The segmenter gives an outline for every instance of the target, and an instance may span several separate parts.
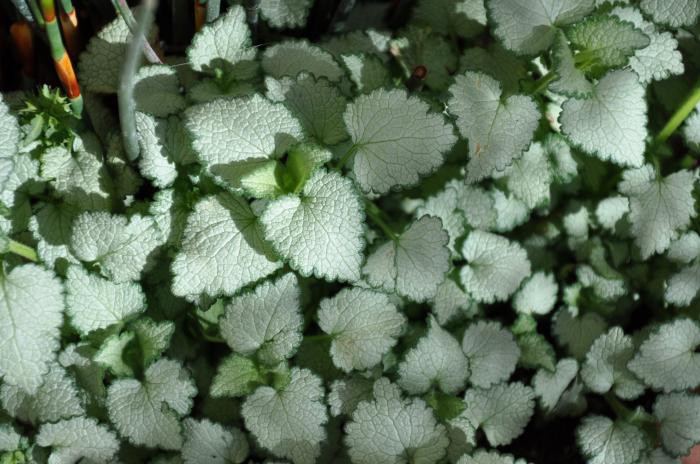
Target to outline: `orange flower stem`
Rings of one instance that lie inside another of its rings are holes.
[[[17,21],[11,25],[10,30],[11,38],[22,62],[22,71],[25,76],[30,77],[34,77],[34,47],[32,31],[30,25],[25,21]]]
[[[200,31],[206,21],[207,11],[206,0],[202,1],[203,0],[194,0],[194,7],[195,27],[195,31]]]
[[[61,0],[61,8],[60,21],[69,55],[74,58],[78,56],[80,49],[80,38],[78,28],[78,22],[77,13],[71,1],[72,0]]]
[[[41,0],[41,7],[52,56],[57,73],[71,104],[74,113],[79,116],[82,114],[83,102],[78,82],[70,59],[63,44],[54,6],[54,0]]]

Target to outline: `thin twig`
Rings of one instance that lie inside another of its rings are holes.
[[[140,11],[136,29],[128,48],[121,75],[118,97],[120,121],[123,140],[128,159],[134,161],[139,155],[139,149],[135,116],[134,84],[135,76],[139,66],[145,39],[154,17],[154,12],[157,5],[157,0],[144,0]]]
[[[111,0],[118,14],[123,18],[133,37],[137,34],[137,24],[133,14],[130,9],[126,1],[127,0]],[[144,55],[149,62],[155,64],[163,64],[163,62],[147,40],[143,37],[143,51]]]

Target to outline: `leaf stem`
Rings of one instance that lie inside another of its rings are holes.
[[[550,72],[539,79],[535,82],[535,86],[530,93],[537,94],[545,90],[548,86],[558,75],[554,72]]]
[[[700,100],[700,79],[694,86],[681,105],[671,117],[656,137],[654,141],[655,144],[659,144],[665,142],[676,130],[691,113]]]
[[[147,32],[153,19],[153,12],[156,6],[157,0],[144,0],[137,24],[138,24],[128,48],[121,75],[118,95],[119,113],[123,142],[129,160],[134,161],[139,155],[139,151],[135,115],[134,84],[135,76],[139,66],[141,54]]]
[[[8,251],[12,253],[16,254],[26,259],[34,262],[38,262],[38,256],[36,252],[33,248],[11,239],[9,239],[9,244]]]
[[[645,156],[649,162],[653,165],[655,172],[657,178],[660,178],[662,173],[661,172],[661,167],[659,157],[654,155],[653,151],[649,150]]]
[[[336,170],[340,171],[353,154],[354,155],[358,148],[359,148],[357,145],[353,144],[346,152],[346,153],[342,155],[338,162],[336,166]]]
[[[392,229],[384,220],[382,217],[383,214],[379,208],[373,203],[369,201],[366,201],[366,206],[365,210],[367,215],[385,234],[389,238],[394,241],[398,241],[398,236]]]
[[[602,396],[611,408],[620,419],[626,419],[632,415],[633,411],[631,410],[616,398],[614,394],[611,391]]]

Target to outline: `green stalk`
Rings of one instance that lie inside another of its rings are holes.
[[[65,14],[71,14],[74,10],[75,9],[73,5],[71,0],[61,0],[61,6]]]
[[[136,37],[138,25],[126,1],[127,0],[112,0],[115,9],[125,22],[132,35]],[[143,49],[144,55],[149,62],[155,64],[163,64],[161,59],[153,49],[148,41],[143,37]]]
[[[352,155],[354,155],[358,148],[358,146],[356,145],[352,145],[346,152],[346,153],[342,155],[337,164],[336,167],[337,170],[340,171]]]
[[[9,244],[8,251],[12,253],[16,254],[26,259],[34,262],[38,262],[38,256],[35,250],[28,246],[14,240],[10,239]]]
[[[654,141],[655,144],[659,144],[664,142],[669,138],[691,113],[700,100],[700,79],[695,85],[691,91],[686,97],[684,101],[672,116],[656,137]]]
[[[626,419],[632,415],[633,411],[628,408],[618,400],[616,396],[611,392],[607,392],[603,397],[610,407],[615,413],[618,418],[622,419]]]
[[[43,16],[40,8],[36,0],[27,0],[27,3],[35,20],[37,24],[40,28],[44,28],[45,24]],[[14,0],[17,1],[25,1],[23,0]]]
[[[78,116],[82,115],[83,101],[79,85],[72,66],[72,63],[65,49],[57,19],[55,9],[54,0],[41,0],[41,9],[45,23],[45,27],[56,71],[69,99],[73,112]]]
[[[134,84],[135,76],[139,66],[146,35],[153,20],[153,13],[157,5],[157,0],[144,0],[140,11],[136,30],[129,45],[122,70],[118,95],[119,112],[122,135],[126,152],[129,160],[134,161],[139,155],[139,150],[135,116]]]
[[[373,203],[369,201],[366,201],[365,211],[367,215],[384,233],[387,237],[394,241],[398,241],[398,236],[392,229],[384,220],[382,216],[383,214],[379,208]]]
[[[208,0],[206,6],[207,4],[206,23],[212,22],[217,19],[220,13],[220,0]]]
[[[535,81],[535,86],[530,93],[537,94],[545,90],[548,86],[557,76],[556,72],[550,71],[549,73],[539,79],[540,80]]]

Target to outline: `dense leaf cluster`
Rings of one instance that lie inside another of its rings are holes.
[[[63,97],[45,88],[38,94],[10,93],[0,98],[0,190],[3,261],[0,290],[0,463],[197,463],[290,462],[513,464],[568,462],[599,464],[677,464],[700,440],[700,240],[696,205],[700,140],[700,89],[691,87],[700,67],[698,0],[418,0],[405,27],[397,30],[359,29],[311,42],[294,38],[254,45],[244,8],[235,4],[196,34],[185,55],[139,67],[134,88],[139,159],[128,162],[112,101],[132,35],[120,17],[93,36],[77,67],[87,113],[78,120]],[[304,26],[311,0],[261,0],[259,15],[272,29]]]

